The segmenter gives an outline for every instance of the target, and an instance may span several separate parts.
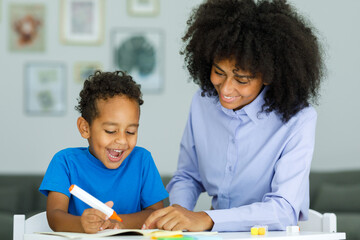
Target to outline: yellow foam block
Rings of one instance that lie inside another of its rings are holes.
[[[265,235],[267,231],[267,226],[264,226],[256,225],[252,227],[251,230],[251,235]]]
[[[266,234],[266,230],[265,227],[259,227],[258,231],[258,235],[265,235]]]
[[[252,227],[251,230],[251,235],[258,235],[258,228],[256,227]]]

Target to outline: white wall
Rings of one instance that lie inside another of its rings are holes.
[[[312,170],[319,170],[356,169],[360,169],[360,123],[359,125],[360,114],[359,110],[360,104],[359,94],[360,84],[360,78],[358,72],[360,68],[360,63],[359,59],[360,53],[360,31],[358,25],[360,21],[360,1],[354,0],[346,0],[342,1],[330,0],[292,0],[296,7],[311,20],[319,31],[320,39],[324,42],[324,46],[327,53],[326,63],[328,71],[327,76],[322,87],[320,102],[319,106],[316,108],[318,112],[318,119],[315,151],[312,166]]]
[[[151,18],[137,18],[126,15],[126,0],[107,0],[105,19],[106,23],[104,44],[97,46],[73,46],[61,44],[59,40],[59,0],[2,0],[0,23],[0,108],[2,112],[0,116],[0,150],[1,156],[0,173],[44,173],[54,153],[63,148],[75,146],[86,146],[86,141],[81,138],[76,127],[76,121],[78,114],[74,109],[81,86],[73,82],[73,66],[76,61],[101,61],[106,71],[111,69],[111,44],[110,34],[112,29],[120,27],[154,27],[162,29],[165,35],[165,70],[164,75],[165,81],[164,90],[159,94],[144,94],[145,103],[142,107],[141,123],[138,145],[144,146],[152,152],[160,173],[171,174],[175,171],[180,140],[187,116],[191,98],[197,87],[189,81],[187,73],[183,66],[183,58],[179,54],[181,43],[180,39],[185,29],[185,23],[192,7],[202,1],[198,0],[160,0],[161,6],[159,17]],[[331,0],[291,0],[299,9],[311,19],[326,43],[328,74],[323,86],[320,104],[317,108],[318,113],[317,142],[312,168],[316,170],[327,170],[360,168],[360,127],[358,122],[360,118],[358,92],[360,88],[359,74],[360,62],[357,57],[360,56],[360,32],[357,25],[360,21],[360,1],[354,0],[339,1]],[[25,64],[33,61],[56,61],[64,63],[67,68],[67,113],[60,117],[39,117],[25,115],[23,108],[24,78],[23,70]],[[16,53],[8,51],[8,5],[13,2],[40,2],[46,4],[46,51],[39,53]]]

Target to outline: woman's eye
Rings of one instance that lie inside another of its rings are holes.
[[[112,131],[106,130],[104,131],[109,134],[113,134],[117,131]]]
[[[240,84],[245,84],[249,83],[250,79],[250,77],[243,77],[239,78],[235,78],[236,81]]]
[[[220,75],[218,76],[223,76],[224,74],[215,70],[215,72],[214,70],[215,74]]]

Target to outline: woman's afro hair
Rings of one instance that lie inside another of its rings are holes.
[[[183,38],[184,46],[181,52],[185,57],[185,64],[194,82],[201,87],[203,96],[218,96],[216,91],[210,80],[210,73],[214,60],[219,60],[235,58],[238,67],[254,74],[261,73],[264,82],[269,84],[262,110],[266,112],[277,111],[281,116],[283,121],[287,122],[290,118],[302,109],[308,106],[310,100],[316,104],[320,85],[324,70],[322,55],[322,50],[315,35],[315,31],[311,25],[297,13],[295,9],[284,0],[260,0],[256,1],[250,0],[208,0],[193,11],[187,22],[188,28]]]

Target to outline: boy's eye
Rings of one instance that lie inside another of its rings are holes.
[[[104,131],[109,134],[113,134],[117,131],[112,131],[106,130]]]
[[[127,134],[134,135],[135,135],[135,132],[131,132],[127,131]]]

